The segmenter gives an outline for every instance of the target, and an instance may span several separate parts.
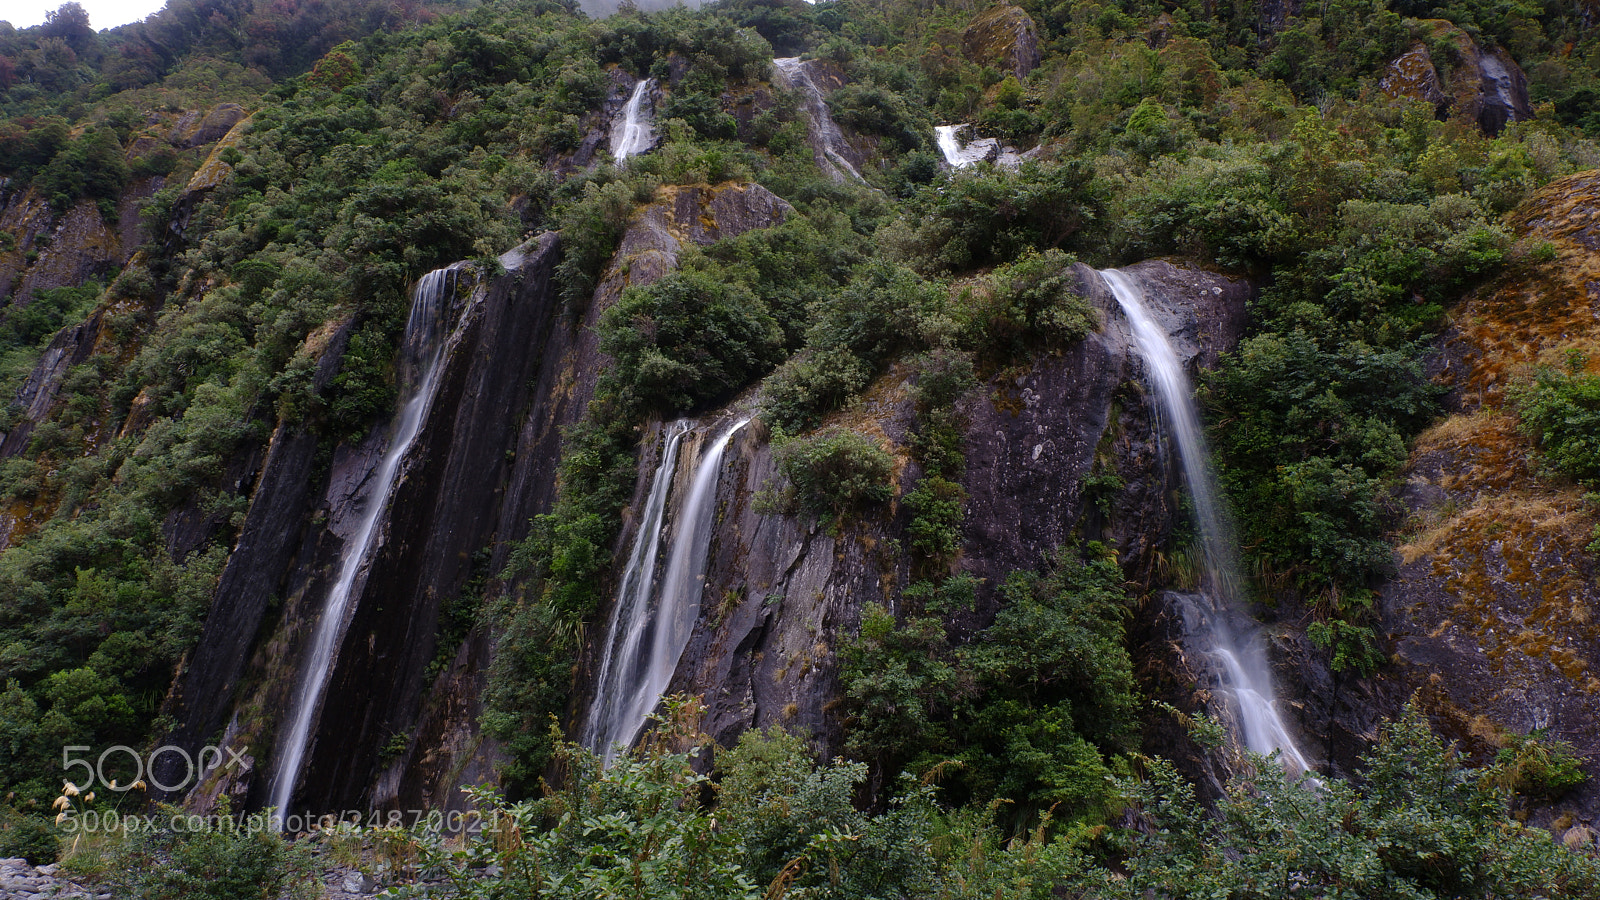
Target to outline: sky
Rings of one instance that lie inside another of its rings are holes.
[[[77,0],[89,14],[91,27],[97,30],[103,30],[143,19],[162,8],[167,0]],[[67,0],[3,0],[0,4],[0,20],[6,20],[19,29],[40,25],[44,22],[46,14],[59,8]]]

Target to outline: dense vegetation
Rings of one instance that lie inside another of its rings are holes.
[[[98,308],[105,337],[63,383],[62,402],[0,466],[0,500],[27,516],[0,557],[0,784],[22,814],[0,827],[17,846],[38,844],[62,745],[143,745],[162,731],[158,709],[199,628],[250,498],[228,466],[283,425],[312,431],[321,465],[390,414],[408,286],[434,266],[493,255],[544,229],[562,232],[558,287],[572,321],[587,310],[633,212],[670,187],[756,181],[794,206],[786,222],[683,253],[676,272],[619,294],[598,318],[601,347],[613,359],[561,459],[560,498],[501,572],[475,583],[478,620],[498,635],[483,724],[512,754],[504,812],[521,838],[494,885],[475,868],[501,850],[433,848],[470,896],[519,889],[556,895],[745,896],[774,887],[807,896],[1049,896],[1063,880],[1111,896],[1247,893],[1252,896],[1502,896],[1538,883],[1550,897],[1593,893],[1594,864],[1507,819],[1507,788],[1551,796],[1574,784],[1570,766],[1530,782],[1470,770],[1413,717],[1389,727],[1362,783],[1305,790],[1269,773],[1236,781],[1209,815],[1167,765],[1138,755],[1145,708],[1126,643],[1134,592],[1111,549],[1088,541],[995,585],[959,573],[966,466],[960,396],[986,379],[1086,338],[1099,324],[1069,268],[1177,254],[1257,281],[1250,332],[1201,387],[1220,468],[1260,599],[1305,604],[1334,664],[1366,672],[1383,661],[1369,606],[1390,564],[1393,480],[1439,401],[1419,362],[1449,303],[1530,250],[1516,246],[1500,217],[1548,179],[1600,163],[1600,32],[1558,4],[1333,0],[1276,22],[1256,3],[1022,2],[1039,29],[1043,64],[1020,78],[961,44],[975,9],[961,2],[746,0],[590,21],[559,0],[338,4],[176,0],[149,22],[97,34],[70,3],[39,28],[0,34],[0,200],[32,195],[59,215],[84,203],[109,221],[131,184],[164,185],[143,207],[152,243],[109,284],[44,290],[0,317],[0,387],[13,391],[54,332]],[[898,363],[914,383],[915,427],[906,449],[922,475],[905,495],[907,572],[892,605],[865,604],[859,631],[842,639],[839,710],[849,759],[818,765],[796,736],[760,733],[719,758],[715,789],[688,756],[657,748],[605,773],[548,729],[571,702],[573,661],[605,598],[614,543],[634,481],[642,424],[718,408],[756,386],[783,478],[766,499],[771,514],[815,517],[835,533],[887,512],[896,457],[839,413]],[[1457,35],[1509,50],[1527,72],[1538,115],[1492,136],[1422,100],[1391,99],[1377,89],[1387,63],[1419,42],[1447,75],[1463,62]],[[1597,474],[1595,384],[1577,370],[1543,372],[1517,396],[1552,467],[1593,488]],[[863,156],[865,184],[834,183],[817,170],[794,95],[769,89],[771,57],[802,53],[833,66],[847,83],[828,102]],[[655,150],[621,168],[573,163],[617,85],[647,73],[667,83]],[[228,101],[252,107],[250,132],[218,156],[229,176],[205,191],[182,189],[205,152],[159,140],[180,112]],[[959,120],[1037,154],[1021,167],[939,171],[931,126]],[[128,852],[271,862],[282,847],[209,837],[178,852],[155,837]],[[347,325],[348,343],[330,381],[313,379],[327,335]],[[176,521],[210,523],[197,545],[174,543]],[[538,800],[540,777],[564,767],[566,784]],[[1101,829],[1125,809],[1147,828]]]
[[[1196,896],[1402,898],[1584,897],[1600,889],[1600,865],[1511,818],[1499,768],[1467,768],[1413,710],[1386,729],[1366,762],[1366,779],[1358,785],[1332,778],[1316,789],[1288,778],[1276,763],[1259,757],[1229,784],[1213,815],[1196,801],[1193,788],[1161,760],[1142,760],[1139,775],[1116,781],[1143,826],[1118,838],[1116,863],[1096,854],[1093,830],[1039,828],[997,841],[996,805],[949,808],[937,788],[908,781],[893,806],[873,814],[857,810],[851,796],[867,774],[864,765],[840,760],[818,765],[801,741],[780,731],[747,733],[734,749],[716,754],[716,784],[694,765],[705,745],[683,752],[652,746],[606,770],[583,748],[564,745],[567,785],[538,799],[510,804],[487,792],[475,795],[493,825],[460,848],[432,832],[370,834],[369,840],[406,846],[418,870],[445,873],[455,896],[742,898],[793,896],[824,898],[1048,898],[1060,896],[1171,898]],[[679,740],[692,737],[692,729],[668,729]]]

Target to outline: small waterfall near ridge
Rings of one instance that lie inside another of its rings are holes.
[[[968,142],[964,144],[958,139],[958,133],[969,126],[965,124],[935,126],[935,130],[938,147],[947,164],[956,169],[970,166],[987,159],[993,142],[986,143],[981,139]]]
[[[1480,124],[1489,135],[1498,135],[1508,123],[1516,120],[1517,105],[1512,75],[1500,58],[1493,53],[1483,52],[1480,59],[1480,72],[1485,101],[1479,116]]]
[[[680,419],[669,427],[611,615],[596,686],[586,722],[583,743],[601,756],[607,766],[634,741],[665,691],[697,619],[716,512],[716,495],[724,454],[734,435],[751,420],[747,417],[738,420],[706,449],[670,524],[666,521],[678,455],[693,423]],[[671,528],[664,571],[656,578],[660,541],[665,525]]]
[[[936,143],[946,164],[953,169],[965,168],[987,160],[1002,168],[1013,169],[1019,168],[1024,160],[1034,153],[1018,153],[1015,148],[1004,145],[993,137],[978,137],[964,142],[960,137],[961,132],[972,126],[964,124],[935,126]]]
[[[803,60],[798,57],[773,59],[781,79],[789,89],[800,91],[805,98],[803,109],[808,122],[817,161],[820,167],[836,181],[851,179],[865,183],[856,167],[841,153],[845,143],[842,133],[832,118],[822,92],[812,79]]]
[[[428,273],[417,284],[402,341],[399,374],[401,396],[392,437],[359,502],[364,504],[357,527],[342,549],[335,580],[326,595],[293,697],[288,728],[276,746],[270,805],[275,809],[274,825],[281,828],[303,768],[313,728],[317,720],[328,683],[335,651],[345,632],[370,557],[403,460],[425,421],[439,384],[449,313],[464,265],[458,264]]]
[[[610,136],[610,149],[615,163],[619,165],[629,157],[643,153],[651,148],[654,138],[650,114],[644,109],[655,80],[645,77],[637,82],[628,101],[618,119],[612,124]]]
[[[1210,459],[1189,379],[1164,329],[1148,314],[1140,289],[1123,273],[1111,268],[1100,273],[1117,300],[1132,329],[1136,350],[1146,365],[1149,380],[1160,400],[1167,433],[1174,439],[1190,493],[1206,565],[1202,588],[1220,613],[1212,617],[1212,637],[1225,674],[1225,685],[1237,701],[1242,742],[1253,752],[1267,754],[1277,751],[1283,764],[1293,775],[1310,771],[1310,765],[1295,744],[1276,709],[1270,671],[1262,651],[1252,643],[1240,644],[1227,628],[1222,612],[1232,608],[1242,595],[1233,535],[1224,515],[1210,467]]]

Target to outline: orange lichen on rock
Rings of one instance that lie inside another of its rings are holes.
[[[249,129],[250,118],[240,119],[216,144],[207,159],[193,175],[185,188],[186,193],[208,190],[226,182],[232,175],[233,167],[226,159],[226,150],[236,149]]]
[[[1404,496],[1413,513],[1397,549],[1400,577],[1384,591],[1405,621],[1396,634],[1401,679],[1426,694],[1437,723],[1472,740],[1468,719],[1486,716],[1496,727],[1519,731],[1547,727],[1573,741],[1582,756],[1600,752],[1600,678],[1595,677],[1600,631],[1593,609],[1600,598],[1594,555],[1586,551],[1597,519],[1581,488],[1545,471],[1536,445],[1522,428],[1507,388],[1528,381],[1539,366],[1567,366],[1571,349],[1589,354],[1588,371],[1600,371],[1600,229],[1600,171],[1559,179],[1531,197],[1510,219],[1527,253],[1504,277],[1476,292],[1452,311],[1441,378],[1456,390],[1461,409],[1420,436],[1412,453]]]
[[[1418,100],[1438,105],[1446,103],[1449,99],[1441,87],[1439,76],[1426,45],[1419,42],[1392,62],[1379,87],[1384,94],[1392,98]]]

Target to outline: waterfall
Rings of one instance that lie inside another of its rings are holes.
[[[1175,440],[1191,498],[1206,564],[1203,588],[1220,611],[1232,609],[1241,596],[1234,537],[1223,513],[1209,462],[1209,454],[1188,377],[1163,328],[1150,317],[1138,287],[1123,273],[1113,269],[1100,272],[1131,326],[1136,350],[1146,365],[1148,376],[1160,400],[1167,432]],[[1222,614],[1212,617],[1213,639],[1225,673],[1225,681],[1238,706],[1243,741],[1251,751],[1265,755],[1277,751],[1283,764],[1295,775],[1310,770],[1309,764],[1292,739],[1276,709],[1270,671],[1263,654],[1254,644],[1239,644],[1228,628]]]
[[[715,500],[723,456],[733,436],[751,420],[743,417],[708,447],[695,469],[686,497],[678,505],[668,545],[665,569],[658,581],[655,576],[658,549],[680,446],[692,423],[680,419],[668,432],[612,612],[599,674],[584,733],[584,743],[610,763],[633,742],[665,691],[697,619],[716,511]]]
[[[401,396],[392,439],[357,502],[363,504],[357,528],[343,546],[334,583],[327,594],[293,698],[289,727],[274,752],[275,762],[270,805],[275,809],[274,826],[281,828],[304,764],[312,729],[318,717],[331,672],[334,653],[345,632],[373,546],[402,461],[421,428],[438,387],[444,343],[446,320],[461,272],[460,264],[428,273],[417,284],[404,333],[399,364]]]
[[[631,95],[620,116],[612,125],[610,137],[610,149],[615,163],[620,165],[629,157],[645,152],[653,144],[653,135],[649,115],[643,110],[654,83],[651,78],[643,78],[636,83]]]
[[[937,144],[947,164],[957,169],[973,165],[987,159],[994,146],[993,139],[978,139],[962,145],[957,134],[970,126],[963,124],[937,126],[935,129]]]
[[[964,168],[985,161],[991,161],[1000,168],[1018,169],[1023,161],[1037,153],[1037,148],[1024,154],[992,137],[981,137],[962,142],[958,134],[971,127],[968,123],[936,126],[935,131],[937,145],[947,165],[954,169]]]
[[[667,430],[659,462],[652,477],[651,488],[640,517],[630,554],[620,582],[609,620],[595,692],[585,729],[584,743],[609,757],[610,747],[625,725],[619,721],[626,704],[610,702],[626,694],[627,687],[640,681],[640,669],[644,662],[639,652],[646,628],[652,622],[649,608],[655,584],[658,550],[667,504],[682,440],[692,424],[687,420],[677,420]]]
[[[820,167],[837,182],[851,179],[864,183],[862,176],[842,153],[845,143],[842,133],[832,118],[822,92],[812,79],[803,60],[797,57],[775,59],[774,64],[788,89],[800,91],[804,98],[803,111],[807,118],[817,161]]]
[[[1484,130],[1492,136],[1497,135],[1503,130],[1506,123],[1516,120],[1516,106],[1512,76],[1499,57],[1492,53],[1485,51],[1480,54],[1480,75],[1485,102],[1478,116]]]

